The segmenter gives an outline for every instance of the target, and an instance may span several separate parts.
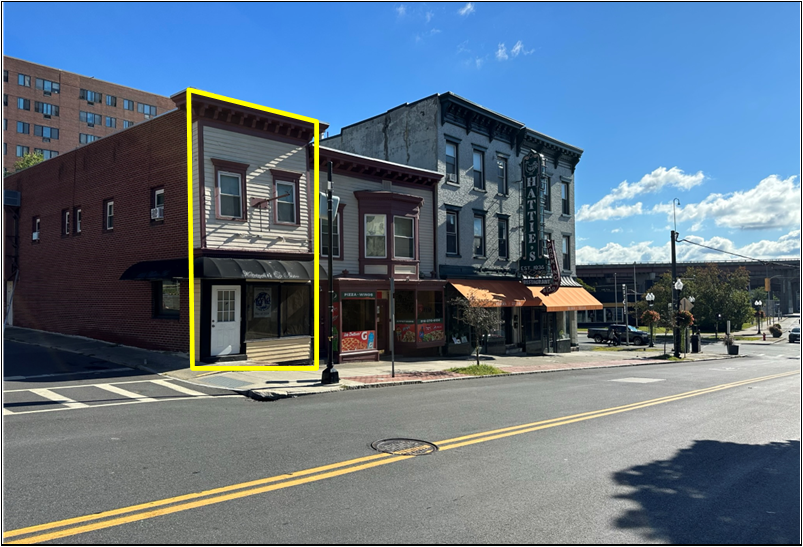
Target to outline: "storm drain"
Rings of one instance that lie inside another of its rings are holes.
[[[371,444],[371,447],[379,452],[387,453],[395,455],[412,456],[417,456],[431,454],[439,449],[435,444],[420,440],[401,438],[388,439],[376,441]]]

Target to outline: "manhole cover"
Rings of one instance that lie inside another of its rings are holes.
[[[420,440],[401,438],[395,438],[376,441],[370,446],[377,451],[396,455],[415,456],[430,454],[438,450],[438,448],[435,444]]]

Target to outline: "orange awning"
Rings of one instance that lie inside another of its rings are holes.
[[[581,287],[560,287],[556,292],[549,295],[545,295],[540,292],[544,287],[536,286],[527,287],[532,294],[532,296],[538,303],[534,305],[546,307],[547,312],[571,311],[584,310],[596,310],[603,309],[603,305],[587,291]]]
[[[540,306],[540,302],[534,298],[532,293],[528,287],[517,281],[475,280],[462,280],[458,281],[450,281],[451,285],[469,300],[474,300],[476,307],[507,307]]]

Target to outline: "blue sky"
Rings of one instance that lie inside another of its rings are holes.
[[[799,256],[801,218],[800,5],[790,3],[473,3],[248,4],[188,3],[3,3],[3,51],[11,56],[166,95],[190,86],[321,119],[331,124],[332,135],[343,126],[437,92],[453,92],[585,150],[576,172],[577,263],[668,261],[674,197],[681,202],[675,209],[679,237],[736,253],[759,258]],[[680,260],[717,260],[735,258],[682,242],[677,249]]]

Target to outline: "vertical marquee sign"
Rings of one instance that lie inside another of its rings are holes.
[[[540,154],[531,150],[522,160],[521,168],[522,172],[523,191],[522,196],[524,217],[523,222],[523,253],[519,263],[520,274],[527,276],[542,276],[546,270],[547,261],[544,256],[543,243],[543,215],[544,197],[542,175],[542,162]]]

